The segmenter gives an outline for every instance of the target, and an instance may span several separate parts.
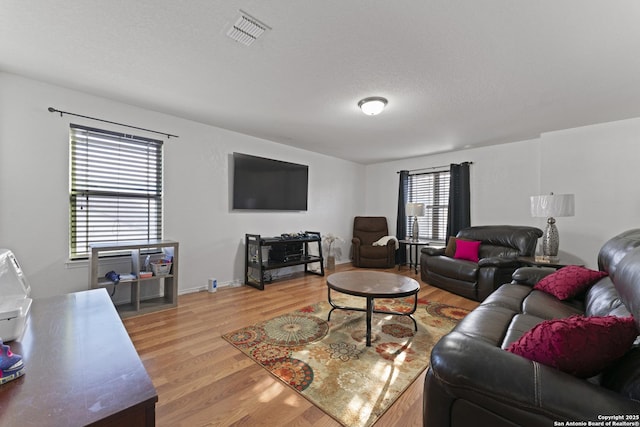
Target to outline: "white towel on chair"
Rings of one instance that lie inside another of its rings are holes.
[[[394,236],[385,236],[372,243],[373,246],[386,246],[389,241],[391,240],[395,241],[395,249],[397,250],[399,247],[399,243],[396,237]]]

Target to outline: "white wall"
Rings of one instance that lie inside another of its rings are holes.
[[[640,193],[637,188],[638,176],[637,162],[640,157],[640,118],[595,125],[544,134],[538,139],[384,163],[368,166],[366,171],[367,191],[367,212],[388,216],[392,228],[396,222],[398,171],[402,169],[416,169],[472,161],[471,172],[472,207],[471,225],[505,224],[533,225],[544,229],[546,220],[530,217],[529,196],[553,192],[557,194],[574,193],[576,200],[576,213],[574,217],[556,218],[560,236],[560,252],[572,255],[589,267],[597,267],[597,252],[605,241],[622,231],[640,226]]]
[[[410,170],[427,168],[427,172],[432,168],[467,161],[474,162],[470,167],[471,195],[471,216],[473,225],[494,224],[508,224],[518,221],[529,212],[528,196],[537,192],[537,183],[538,171],[537,159],[539,155],[538,146],[530,141],[507,144],[383,163],[368,166],[366,172],[367,190],[367,212],[388,216],[391,227],[395,230],[399,178],[397,172],[403,169]],[[512,202],[521,198],[523,203],[517,204]],[[527,225],[532,223],[532,218],[528,218]]]
[[[639,225],[640,197],[637,188],[637,160],[640,156],[640,118],[548,133],[532,140],[364,166],[97,97],[5,73],[0,73],[0,246],[13,249],[31,283],[34,297],[41,297],[87,289],[87,265],[68,262],[68,126],[70,122],[100,127],[100,123],[47,112],[49,106],[64,110],[176,134],[181,137],[165,141],[165,237],[181,242],[180,292],[204,288],[208,277],[215,277],[222,283],[241,280],[243,276],[243,237],[246,232],[271,235],[308,229],[342,236],[342,263],[348,259],[353,215],[382,215],[387,217],[391,231],[395,229],[398,171],[471,161],[472,199],[472,224],[520,224],[544,227],[546,221],[529,216],[529,195],[549,193],[574,193],[576,197],[576,217],[556,218],[561,238],[560,249],[581,259],[589,266],[596,267],[596,252],[607,239],[620,232]],[[234,212],[229,209],[229,155],[235,151],[305,164],[310,166],[310,190],[309,211],[302,213],[260,213]],[[129,129],[108,126],[116,131]]]
[[[560,131],[543,135],[541,139],[540,194],[546,194],[552,191],[557,194],[575,193],[575,217],[555,218],[560,235],[560,249],[571,254],[576,254],[595,267],[597,251],[608,238],[625,230],[640,227],[640,171],[638,166],[640,159],[640,118],[632,119]]]
[[[220,283],[243,280],[243,251],[244,233],[268,235],[309,230],[335,234],[350,242],[353,216],[363,214],[365,168],[361,165],[147,110],[5,73],[0,74],[0,247],[7,247],[15,253],[32,285],[32,293],[35,298],[88,289],[87,263],[68,263],[69,161],[68,133],[69,122],[145,135],[145,133],[102,123],[48,112],[48,107],[180,135],[165,141],[165,177],[164,222],[165,238],[180,241],[180,263],[179,292],[206,287],[208,277],[216,277]],[[307,212],[278,213],[234,212],[229,208],[229,157],[235,151],[309,165],[309,208]],[[350,245],[344,242],[342,262],[347,260]]]

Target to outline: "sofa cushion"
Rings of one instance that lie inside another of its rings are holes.
[[[630,313],[622,302],[616,289],[610,277],[605,277],[590,287],[585,296],[585,315],[590,316],[600,316],[615,315],[619,317],[628,317]]]
[[[519,340],[524,335],[536,326],[546,320],[538,317],[527,314],[517,314],[512,320],[507,329],[501,347],[502,349],[506,349],[513,343]]]
[[[385,246],[365,246],[360,246],[360,256],[364,258],[384,258],[388,252],[388,248]]]
[[[433,257],[428,257],[426,263],[430,272],[449,278],[474,283],[477,279],[479,269],[478,264],[470,261],[460,260],[443,256],[437,256]]]
[[[584,315],[584,305],[582,301],[574,299],[562,301],[551,295],[537,290],[533,290],[522,303],[522,312],[542,318],[546,320],[568,317],[572,315]]]
[[[640,401],[640,348],[635,347],[628,352],[612,366],[603,373],[601,380],[601,385],[628,398]]]
[[[634,317],[638,328],[640,328],[640,285],[640,267],[640,246],[630,251],[619,263],[617,267],[616,274],[613,279],[621,301]]]
[[[466,260],[476,262],[480,261],[478,255],[479,253],[480,241],[469,241],[460,239],[456,241],[456,246],[454,258],[461,260]]]
[[[541,279],[533,288],[551,294],[561,300],[565,300],[576,296],[607,274],[606,272],[593,270],[583,267],[574,265],[570,265],[562,268],[555,272]]]
[[[587,378],[599,373],[614,361],[622,357],[631,347],[638,334],[636,326],[632,317],[620,318],[615,316],[595,317],[572,316],[564,319],[547,320],[537,325],[508,347],[508,351],[545,365],[553,367],[578,377]]]
[[[538,238],[542,236],[542,231],[536,227],[500,225],[488,225],[486,226],[475,226],[462,229],[458,232],[457,237],[472,240],[478,240],[482,241],[482,248],[488,245],[505,248],[514,248],[519,256],[531,256],[535,250],[536,245]],[[481,250],[481,257],[485,257]],[[498,256],[493,254],[485,256]]]
[[[557,268],[545,267],[519,267],[512,275],[512,284],[524,284],[528,285],[532,287],[540,281],[544,277],[557,271]]]
[[[520,256],[519,252],[517,249],[509,247],[492,245],[483,243],[479,249],[479,259],[495,257],[514,258]]]
[[[521,312],[523,302],[528,295],[532,292],[532,288],[529,286],[514,284],[504,284],[491,294],[483,301],[483,305],[495,305],[508,308],[517,313]]]
[[[493,306],[489,306],[482,304],[471,312],[455,326],[454,330],[467,336],[484,341],[493,346],[500,347],[503,341],[505,330],[517,313],[505,307]]]
[[[598,256],[598,268],[602,271],[607,271],[610,277],[615,281],[618,263],[630,253],[640,246],[640,228],[632,229],[621,233],[607,241],[600,250]]]

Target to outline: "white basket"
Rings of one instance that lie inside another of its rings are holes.
[[[155,276],[160,276],[169,274],[172,265],[171,261],[167,263],[151,263],[151,265],[152,271]]]

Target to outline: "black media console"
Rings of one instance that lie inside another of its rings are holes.
[[[304,265],[304,272],[324,276],[324,266],[322,253],[321,236],[319,232],[307,231],[303,233],[290,235],[284,234],[278,237],[262,237],[256,234],[245,234],[245,284],[264,290],[265,278],[265,271],[298,265]],[[308,264],[319,263],[320,271],[308,270]],[[317,254],[310,254],[309,246],[317,243]]]

